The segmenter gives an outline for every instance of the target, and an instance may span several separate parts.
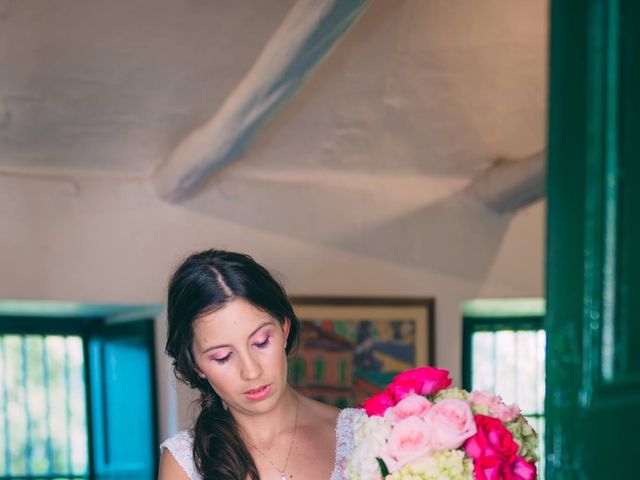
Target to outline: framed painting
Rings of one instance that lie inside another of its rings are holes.
[[[364,399],[383,390],[393,377],[402,371],[420,366],[433,364],[435,356],[434,347],[434,302],[432,298],[413,299],[356,297],[352,298],[291,297],[294,310],[301,323],[300,345],[298,351],[289,361],[289,379],[292,386],[305,395],[342,408],[361,404]]]

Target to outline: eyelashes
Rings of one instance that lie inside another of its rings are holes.
[[[271,340],[271,336],[268,336],[263,342],[257,343],[254,345],[260,349],[262,349],[266,348],[269,344]]]
[[[264,341],[254,344],[257,348],[261,350],[266,349],[269,345],[271,341],[272,336],[268,336]],[[213,357],[212,360],[213,360],[220,365],[225,364],[230,360],[232,354],[230,353],[226,355],[227,356],[221,358],[217,358]]]
[[[224,364],[228,362],[231,356],[230,352],[228,355],[222,358],[212,358],[216,363],[220,364]]]

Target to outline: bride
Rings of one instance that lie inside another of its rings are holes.
[[[287,383],[287,355],[297,347],[300,325],[282,287],[264,268],[247,255],[219,250],[209,250],[189,256],[177,269],[170,282],[168,296],[168,326],[166,351],[172,358],[177,377],[199,391],[201,410],[193,429],[183,431],[162,443],[158,480],[292,480],[339,480],[345,477],[341,467],[352,448],[352,424],[363,411],[352,409],[339,410],[296,393]]]

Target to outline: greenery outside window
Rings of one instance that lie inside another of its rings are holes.
[[[0,426],[0,478],[89,478],[89,456],[84,344],[80,335],[24,334],[0,334]]]

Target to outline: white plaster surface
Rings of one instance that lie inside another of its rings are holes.
[[[461,302],[471,298],[541,296],[543,292],[544,234],[544,205],[539,203],[511,217],[500,217],[456,194],[431,205],[415,205],[403,211],[405,199],[395,194],[376,197],[348,189],[323,192],[312,188],[274,189],[270,195],[243,191],[236,197],[233,180],[223,182],[202,202],[216,206],[215,212],[205,211],[196,203],[172,207],[158,199],[147,182],[95,179],[66,181],[0,177],[0,298],[80,301],[96,303],[163,303],[168,276],[181,257],[194,250],[212,247],[228,248],[248,252],[274,272],[292,295],[314,295],[435,297],[436,305],[437,366],[450,369],[457,382],[460,377],[461,335]],[[162,360],[164,322],[158,321],[159,377],[162,434],[187,423],[189,396],[184,390],[174,393],[166,359]],[[381,209],[380,222],[369,218],[365,213]]]

